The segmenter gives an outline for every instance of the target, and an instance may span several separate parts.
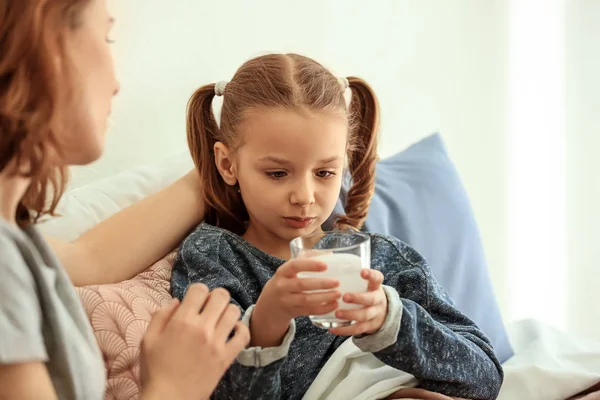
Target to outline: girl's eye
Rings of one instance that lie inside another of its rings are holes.
[[[285,171],[275,171],[271,172],[267,172],[267,175],[272,178],[275,179],[279,179],[283,178],[288,175],[287,174]]]
[[[316,175],[320,178],[329,178],[335,175],[336,174],[332,171],[322,170],[323,171],[318,171]]]

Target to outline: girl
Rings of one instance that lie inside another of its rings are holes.
[[[192,193],[199,183],[193,173],[165,191],[115,217],[74,244],[55,242],[62,259],[66,260],[68,275],[36,228],[35,223],[40,216],[53,213],[65,185],[65,170],[68,165],[89,163],[97,159],[103,151],[105,129],[112,98],[118,91],[110,48],[110,31],[113,21],[106,8],[105,0],[0,0],[0,275],[0,397],[12,399],[103,399],[105,382],[103,361],[84,311],[71,283],[86,284],[120,280],[135,274],[170,249],[186,229],[186,221],[168,221],[169,209],[159,209],[170,202],[174,208],[199,204]],[[249,339],[247,328],[239,323],[239,308],[229,305],[229,296],[222,288],[210,294],[204,285],[194,285],[181,303],[175,302],[159,311],[152,320],[142,346],[142,399],[207,399],[228,366]],[[160,229],[162,239],[147,243],[144,238],[153,236]],[[149,219],[145,216],[157,211],[156,218]],[[232,329],[238,332],[228,342]],[[131,261],[143,253],[147,253],[138,261]],[[115,269],[109,266],[116,258]],[[90,258],[97,262],[88,265]]]
[[[361,229],[374,188],[378,123],[378,103],[370,87],[360,78],[338,79],[315,61],[297,54],[262,56],[249,61],[237,71],[231,82],[206,85],[197,90],[188,103],[188,140],[193,159],[205,182],[204,198],[207,209],[206,223],[201,224],[180,247],[172,278],[172,295],[181,298],[192,282],[202,282],[211,287],[224,287],[230,291],[233,300],[245,313],[243,320],[250,326],[251,346],[242,351],[215,391],[214,397],[220,399],[300,399],[334,351],[349,335],[361,350],[372,353],[386,364],[415,375],[421,387],[449,395],[475,399],[495,399],[504,376],[489,341],[477,327],[456,309],[432,275],[426,261],[414,250],[396,238],[371,234],[372,269],[362,271],[362,277],[368,281],[368,293],[345,294],[343,301],[364,306],[357,310],[336,311],[337,318],[357,321],[353,325],[324,331],[314,326],[303,316],[324,314],[336,309],[340,296],[335,279],[299,279],[296,274],[301,271],[321,271],[326,267],[315,260],[290,260],[289,241],[296,237],[318,232],[331,213],[339,194],[346,160],[353,181],[345,203],[346,215],[339,217],[336,224],[339,229]],[[215,95],[224,95],[220,127],[216,122],[210,106]],[[346,107],[345,92],[350,87],[351,104]]]

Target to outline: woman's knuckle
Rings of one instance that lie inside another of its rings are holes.
[[[176,331],[182,329],[191,329],[192,321],[191,323],[191,318],[183,316],[179,314],[175,314],[171,320],[170,324]]]
[[[228,307],[227,311],[231,316],[232,318],[236,319],[240,319],[241,315],[241,311],[239,307],[233,304],[230,304]]]
[[[195,296],[202,295],[208,293],[209,289],[208,288],[205,284],[199,283],[195,283],[188,288],[187,293],[189,295]]]
[[[217,288],[213,290],[212,295],[217,297],[228,301],[230,298],[230,292],[223,288]]]
[[[205,326],[195,327],[195,334],[200,341],[205,342],[210,342],[211,337],[211,333],[209,329]]]
[[[241,341],[244,345],[245,347],[250,341],[251,337],[249,329],[245,328],[247,329],[240,329],[238,333],[241,337],[240,338]]]

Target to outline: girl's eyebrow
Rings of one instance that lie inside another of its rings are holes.
[[[261,158],[260,157],[259,161],[268,161],[284,165],[289,164],[289,161],[277,157],[271,156],[266,156]]]
[[[273,156],[264,156],[266,157],[259,158],[258,162],[259,161],[264,162],[264,161],[268,161],[283,165],[286,165],[290,163],[290,162],[284,159]],[[338,156],[334,156],[318,161],[318,163],[323,164],[329,164],[342,159],[342,157]]]
[[[332,163],[334,162],[342,159],[342,157],[338,156],[335,156],[325,159],[319,161],[319,163],[326,164]]]

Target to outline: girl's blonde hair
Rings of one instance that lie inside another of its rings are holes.
[[[346,215],[338,217],[336,227],[342,229],[360,229],[365,220],[374,190],[377,139],[379,120],[379,105],[374,92],[366,82],[356,77],[347,78],[352,94],[349,107],[346,106],[343,86],[338,78],[320,64],[309,58],[294,54],[272,54],[254,58],[242,65],[225,88],[220,127],[217,125],[212,109],[212,101],[215,95],[215,84],[208,84],[197,89],[188,102],[187,117],[187,135],[190,152],[204,184],[204,198],[207,211],[206,222],[240,234],[244,232],[248,214],[237,189],[225,183],[221,177],[215,163],[214,148],[215,142],[221,142],[234,149],[240,141],[236,130],[248,110],[270,108],[339,114],[346,116],[349,124],[348,169],[351,175],[351,186],[345,202]]]

